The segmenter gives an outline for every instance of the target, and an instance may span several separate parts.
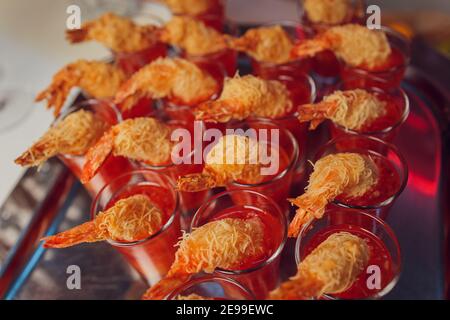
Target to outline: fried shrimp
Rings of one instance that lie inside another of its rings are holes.
[[[160,0],[168,6],[172,13],[180,15],[199,15],[205,13],[209,11],[220,3],[220,0]]]
[[[304,0],[303,5],[305,12],[309,20],[314,23],[321,23],[331,25],[335,25],[343,23],[347,18],[352,11],[351,4],[349,0]]]
[[[126,77],[122,70],[110,64],[104,62],[96,61],[79,60],[67,65],[55,74],[50,85],[36,97],[36,102],[46,100],[48,108],[54,107],[54,115],[58,116],[72,88],[79,87],[91,97],[99,99],[114,97],[123,82],[125,81]]]
[[[315,38],[301,42],[293,48],[292,55],[300,58],[313,56],[325,50],[332,50],[335,54],[349,65],[355,67],[361,67],[373,69],[385,63],[391,54],[391,48],[385,33],[379,30],[370,30],[364,26],[353,24],[333,27],[315,37]]]
[[[168,98],[174,103],[192,106],[209,99],[219,91],[219,85],[215,79],[208,73],[204,71],[194,64],[186,60],[178,58],[160,58],[141,69],[130,78],[118,91],[115,98],[115,102],[120,105],[123,110],[131,108],[136,102],[145,97],[154,98]]]
[[[235,135],[224,135],[210,151],[207,155],[205,167],[202,173],[196,173],[187,175],[178,179],[177,183],[177,187],[180,191],[191,192],[195,192],[209,189],[220,186],[223,186],[232,181],[244,181],[247,183],[256,183],[261,182],[262,178],[261,173],[261,166],[259,160],[259,155],[263,146],[255,140],[245,136]]]
[[[292,204],[298,207],[296,214],[289,227],[288,233],[290,237],[296,237],[304,224],[313,219],[319,219],[323,216],[326,205],[342,194],[352,197],[362,196],[374,186],[378,180],[378,170],[376,164],[367,156],[355,153],[338,153],[325,156],[317,161],[314,165],[314,170],[309,179],[309,183],[304,194],[294,199],[290,200]]]
[[[218,268],[229,270],[238,269],[243,260],[255,258],[253,259],[258,259],[264,255],[264,226],[261,220],[257,216],[249,219],[244,219],[228,218],[210,222],[195,229],[189,234],[185,234],[179,244],[179,248],[176,253],[175,260],[168,273],[167,277],[151,288],[144,294],[143,299],[154,300],[163,299],[175,288],[187,280],[190,275],[200,272],[212,273]]]
[[[47,132],[35,143],[19,157],[15,161],[16,164],[27,167],[32,166],[40,166],[50,158],[59,154],[64,154],[76,156],[84,155],[88,150],[92,146],[99,140],[104,132],[108,128],[107,124],[94,115],[91,111],[79,110],[69,115],[49,128]]]
[[[326,119],[330,119],[335,123],[347,129],[354,130],[358,130],[382,116],[386,113],[386,103],[380,100],[374,95],[362,89],[345,91],[336,91],[330,95],[326,96],[320,103],[303,105],[299,107],[299,116],[298,118],[300,122],[311,122],[310,129],[315,129],[320,123]]]
[[[205,102],[199,105],[194,112],[197,120],[202,120],[206,122],[217,122],[224,123],[233,120],[243,120],[251,116],[258,117],[276,119],[292,111],[293,106],[289,91],[284,84],[276,80],[266,80],[250,75],[241,77],[237,75],[234,77],[225,79],[224,87],[220,97],[216,100]]]
[[[141,26],[136,24],[128,18],[118,16],[112,13],[107,13],[95,20],[84,23],[80,29],[66,30],[66,38],[72,43],[78,43],[88,41],[96,41],[101,43],[115,52],[123,52],[128,53],[140,51],[153,46],[158,40],[159,32],[159,28],[151,25]]]
[[[227,42],[225,36],[214,29],[207,26],[201,21],[185,16],[175,16],[165,25],[160,38],[162,42],[167,43],[182,49],[189,55],[200,56],[211,54],[227,49]]]
[[[64,248],[69,247],[83,243],[88,243],[109,240],[128,242],[138,241],[147,238],[156,232],[161,228],[163,216],[160,210],[154,206],[149,198],[144,195],[136,195],[117,201],[113,206],[105,211],[99,213],[93,220],[80,225],[68,230],[55,235],[43,238],[45,248]]]
[[[126,120],[110,128],[93,147],[90,148],[86,155],[86,162],[83,168],[81,180],[83,183],[87,183],[93,178],[110,153],[116,156],[121,156],[153,165],[160,165],[168,163],[170,160],[173,143],[170,139],[171,131],[169,127],[153,118],[136,118]]]
[[[238,51],[241,51],[246,53],[256,60],[262,62],[267,62],[277,64],[283,64],[292,60],[291,52],[294,47],[294,43],[285,30],[281,26],[277,25],[275,26],[255,28],[248,30],[242,37],[230,40],[230,46]]]
[[[334,294],[343,292],[349,289],[366,267],[368,263],[370,255],[370,250],[365,240],[347,232],[339,232],[331,235],[311,252],[299,265],[297,274],[286,282],[282,283],[280,287],[270,293],[269,299],[280,300],[289,300],[318,298],[324,294]]]

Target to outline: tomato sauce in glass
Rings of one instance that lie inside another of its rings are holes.
[[[334,297],[340,299],[362,299],[374,296],[375,295],[386,287],[393,279],[395,275],[392,258],[388,249],[381,239],[372,233],[358,226],[345,224],[341,224],[336,226],[331,225],[317,232],[309,241],[304,248],[304,252],[301,255],[305,257],[309,254],[321,243],[334,233],[343,232],[347,232],[366,240],[370,251],[368,266],[374,265],[379,267],[381,272],[381,289],[369,289],[367,286],[367,280],[370,275],[363,271],[350,288],[344,292],[331,295]]]
[[[127,76],[130,76],[144,66],[157,59],[158,58],[167,56],[167,47],[164,43],[158,42],[152,46],[143,50],[135,52],[128,53],[122,52],[118,52],[114,53],[115,59],[115,63],[124,71]]]

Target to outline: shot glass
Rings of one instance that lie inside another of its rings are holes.
[[[361,68],[347,65],[344,61],[340,61],[340,73],[342,81],[344,82],[346,86],[364,88],[369,88],[378,86],[381,84],[383,89],[387,89],[398,88],[403,80],[406,69],[410,62],[411,50],[410,45],[410,41],[397,32],[387,27],[382,27],[381,30],[385,32],[392,50],[392,52],[385,65],[373,70],[368,70]]]
[[[410,106],[409,99],[405,91],[400,88],[395,88],[387,89],[385,85],[385,81],[377,82],[373,82],[374,87],[364,89],[377,97],[381,101],[385,103],[386,113],[367,127],[360,130],[353,130],[347,129],[330,121],[330,131],[332,138],[334,138],[345,135],[357,135],[372,136],[377,138],[386,142],[392,142],[397,135],[402,125],[408,118],[410,110]],[[344,90],[356,89],[359,87],[349,87],[353,83],[351,82],[346,85],[342,84],[337,89]]]
[[[178,195],[174,188],[174,181],[167,176],[150,170],[140,169],[128,172],[120,175],[103,187],[96,197],[91,207],[91,215],[93,219],[100,212],[110,207],[119,200],[125,198],[138,194],[142,194],[148,196],[152,202],[163,214],[163,225],[159,231],[145,239],[133,242],[122,242],[111,240],[107,241],[123,255],[129,264],[136,269],[141,276],[146,280],[149,285],[153,285],[165,276],[174,260],[176,250],[175,246],[181,234],[179,215],[179,200]]]
[[[252,58],[251,61],[253,73],[258,76],[265,79],[276,79],[282,76],[288,76],[294,79],[298,76],[301,77],[310,70],[310,59],[298,59],[282,64],[278,64],[269,62],[257,61]],[[278,22],[273,22],[263,25],[269,27],[271,26],[280,25],[290,37],[293,42],[301,41],[308,37],[308,31],[299,23],[292,21],[276,21]]]
[[[377,167],[378,171],[378,181],[372,189],[361,197],[353,198],[338,197],[332,202],[338,206],[344,208],[358,209],[377,217],[386,220],[391,207],[403,191],[406,186],[408,178],[408,167],[405,159],[395,146],[373,137],[354,135],[340,137],[330,141],[319,149],[315,157],[315,161],[327,155],[346,152],[349,153],[356,153],[370,157]]]
[[[295,250],[295,259],[298,266],[320,243],[327,239],[330,235],[340,232],[347,232],[366,240],[370,250],[370,255],[368,264],[358,277],[351,287],[344,292],[336,294],[325,294],[320,299],[380,299],[389,293],[395,286],[400,276],[401,270],[401,253],[399,243],[394,232],[387,223],[376,217],[365,212],[352,209],[348,209],[335,206],[327,210],[322,218],[314,220],[305,225],[297,238]],[[371,277],[376,280],[374,282]]]
[[[251,190],[234,190],[224,192],[214,196],[207,202],[199,208],[192,221],[191,230],[199,227],[209,222],[227,218],[239,218],[248,213],[254,214],[260,218],[264,225],[267,235],[264,245],[267,250],[267,258],[262,261],[254,261],[250,263],[246,263],[249,267],[242,270],[232,270],[216,269],[215,275],[225,276],[236,281],[249,289],[257,299],[263,299],[267,296],[269,292],[277,287],[279,280],[280,257],[287,238],[287,217],[273,200],[262,194]],[[246,199],[245,204],[238,199]]]
[[[84,186],[93,199],[103,186],[120,174],[125,170],[131,170],[133,166],[130,161],[122,157],[118,157],[110,155],[106,160],[97,174],[87,183]],[[70,114],[80,110],[84,110],[92,112],[97,117],[109,125],[112,126],[118,123],[122,120],[120,112],[116,109],[115,105],[105,100],[99,100],[91,99],[80,102],[71,107],[65,112],[60,115],[54,122],[57,123],[62,120]],[[60,154],[58,157],[71,171],[80,181],[81,178],[82,170],[86,160],[84,155],[80,156],[76,156],[64,154]]]
[[[227,277],[211,275],[204,275],[202,276],[196,277],[190,280],[176,289],[166,297],[166,300],[176,300],[183,299],[180,297],[187,297],[191,295],[197,295],[209,300],[254,300],[255,298],[251,292],[241,284]]]
[[[299,157],[303,161],[304,154],[300,155],[297,141],[289,130],[282,128],[275,122],[258,118],[257,120],[249,120],[243,123],[237,123],[227,128],[227,133],[231,133],[245,135],[258,141],[259,145],[263,146],[265,150],[259,150],[259,161],[262,168],[260,173],[262,177],[262,182],[253,184],[240,181],[233,181],[226,186],[227,190],[238,190],[249,189],[260,193],[274,200],[286,213],[290,207],[287,201],[296,169],[299,162]],[[245,197],[240,200],[241,204],[245,205],[246,199]],[[242,196],[247,195],[243,192]]]

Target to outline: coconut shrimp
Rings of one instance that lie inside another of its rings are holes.
[[[320,123],[326,119],[330,119],[335,123],[347,129],[354,130],[360,130],[364,125],[368,125],[386,113],[386,103],[380,100],[374,95],[362,89],[345,91],[336,91],[330,95],[326,96],[322,101],[316,104],[310,104],[299,106],[299,116],[298,118],[300,122],[306,122],[310,121],[310,129],[315,129]]]
[[[353,9],[350,0],[303,0],[303,7],[308,18],[312,23],[320,24],[335,25],[345,22],[348,18],[353,13]]]
[[[132,242],[142,240],[157,232],[161,228],[163,216],[160,210],[152,204],[151,200],[146,195],[135,195],[118,201],[110,208],[97,214],[95,218],[91,221],[84,223],[73,228],[55,235],[43,238],[45,248],[64,248],[69,247],[83,243],[89,243],[108,240],[127,242]]]
[[[204,102],[198,106],[194,112],[197,120],[202,120],[206,122],[216,122],[225,123],[231,120],[243,120],[251,116],[258,117],[276,119],[292,111],[293,106],[289,91],[284,84],[276,80],[266,80],[250,75],[242,76],[237,75],[234,77],[225,79],[224,87],[220,97],[216,100]]]
[[[119,156],[153,165],[158,165],[167,164],[170,160],[173,143],[170,139],[171,128],[153,118],[135,118],[126,120],[110,128],[100,139],[94,146],[89,149],[86,155],[86,162],[83,168],[81,179],[83,183],[89,182],[95,175],[109,155]]]
[[[284,283],[278,288],[270,293],[269,299],[280,300],[290,300],[318,298],[324,294],[334,294],[343,292],[349,289],[366,267],[368,263],[370,255],[370,250],[365,240],[355,235],[345,232],[339,232],[331,235],[317,247],[299,264],[297,274]]]
[[[319,219],[323,216],[326,205],[342,194],[352,197],[362,196],[374,186],[375,186],[378,180],[378,170],[376,164],[367,156],[355,153],[338,153],[325,156],[317,161],[314,165],[314,170],[309,179],[309,183],[305,190],[304,194],[294,199],[290,200],[292,204],[298,207],[296,214],[289,227],[288,233],[290,237],[296,237],[299,233],[303,225],[313,219]]]
[[[174,16],[163,28],[160,38],[162,42],[170,44],[184,50],[188,55],[201,56],[215,53],[227,49],[227,41],[225,36],[214,29],[207,26],[201,21],[185,16]]]
[[[194,64],[186,60],[178,58],[159,58],[141,69],[130,78],[118,91],[115,98],[115,102],[120,105],[123,110],[129,109],[140,99],[146,97],[158,99],[159,98],[169,98],[173,103],[192,106],[209,99],[219,91],[219,85],[215,79],[208,73],[204,71]]]
[[[179,15],[199,15],[207,12],[218,5],[221,0],[160,0],[168,6],[172,13]]]
[[[311,39],[301,42],[293,48],[292,55],[300,58],[313,56],[320,52],[327,50],[332,50],[335,54],[349,65],[355,67],[363,67],[370,70],[382,65],[386,62],[392,51],[385,33],[379,30],[370,30],[364,26],[353,24],[333,27]]]
[[[260,258],[265,254],[264,249],[264,226],[261,220],[257,217],[246,219],[228,218],[210,222],[200,227],[195,229],[189,234],[185,234],[178,245],[179,247],[176,253],[175,260],[170,269],[166,277],[157,284],[151,288],[144,294],[143,299],[155,300],[160,299],[164,299],[171,291],[184,282],[192,275],[201,272],[212,273],[218,268],[229,270],[238,269],[243,260]]]
[[[122,52],[129,53],[143,50],[152,46],[158,41],[159,31],[158,27],[151,25],[140,26],[136,24],[128,18],[118,16],[112,13],[106,13],[97,19],[83,24],[80,29],[66,30],[66,38],[72,43],[78,43],[88,41],[96,41],[104,45],[115,52]]]
[[[259,162],[259,155],[263,146],[259,144],[256,140],[245,136],[235,135],[225,135],[219,139],[217,143],[207,154],[205,167],[202,173],[198,173],[187,175],[178,179],[177,186],[180,191],[191,192],[195,192],[209,189],[220,186],[224,186],[228,183],[234,181],[244,181],[248,183],[256,183],[261,182],[262,178],[261,173],[261,166]]]
[[[230,40],[230,46],[238,51],[245,52],[257,61],[278,64],[286,63],[292,60],[291,52],[294,47],[294,43],[285,30],[281,26],[277,25],[275,26],[255,28],[248,30],[242,37]]]
[[[79,60],[67,65],[55,74],[50,85],[35,98],[37,102],[47,100],[47,108],[54,108],[54,115],[58,116],[72,88],[79,87],[91,97],[101,99],[113,97],[124,81],[126,77],[123,71],[113,65],[104,62],[96,61]]]
[[[92,112],[84,110],[80,110],[70,114],[60,121],[50,127],[42,137],[20,156],[15,161],[16,164],[27,167],[41,165],[50,158],[59,154],[63,154],[77,156],[84,155],[101,137],[104,132],[108,129],[108,125],[93,114]]]

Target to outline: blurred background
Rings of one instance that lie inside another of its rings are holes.
[[[32,1],[22,0],[1,0],[0,5],[0,142],[1,147],[0,160],[0,203],[2,203],[23,172],[12,160],[36,137],[40,135],[48,126],[52,119],[51,113],[42,106],[33,105],[33,96],[48,84],[53,73],[66,63],[78,58],[102,58],[108,55],[108,51],[93,42],[71,47],[64,39],[64,34],[67,5],[78,4],[82,8],[82,20],[90,19],[107,10],[112,10],[118,13],[132,15],[146,10],[167,19],[170,15],[164,8],[149,1],[113,0],[36,0]],[[391,0],[387,1],[368,1],[369,4],[378,4],[382,9],[383,20],[387,23],[402,23],[401,27],[416,35],[424,37],[429,43],[441,52],[450,56],[450,1],[434,0]],[[286,19],[298,19],[295,0],[228,0],[227,16],[231,19],[243,23],[253,23]]]

